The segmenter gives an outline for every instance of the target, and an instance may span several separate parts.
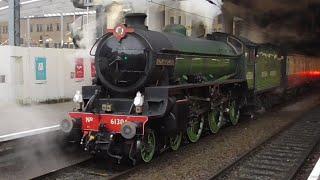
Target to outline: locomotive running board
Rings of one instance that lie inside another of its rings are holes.
[[[243,92],[248,90],[246,84],[246,80],[244,79],[229,79],[224,81],[218,82],[208,82],[196,84],[187,84],[177,85],[167,86],[147,87],[145,90],[145,101],[148,103],[149,107],[157,107],[153,112],[152,115],[149,115],[149,118],[156,118],[163,117],[171,108],[175,103],[175,99],[173,98],[176,94],[180,94],[183,93],[182,91],[194,89],[199,88],[199,89],[204,88],[208,88],[212,86],[219,86],[221,87],[226,86],[226,87],[230,86],[230,88],[243,88],[238,92]],[[158,104],[158,106],[155,106],[155,104]]]
[[[193,84],[184,84],[178,85],[166,86],[148,87],[147,86],[146,91],[149,91],[155,89],[168,89],[169,91],[176,90],[191,89],[195,88],[199,88],[211,86],[220,85],[226,85],[228,84],[243,83],[247,81],[244,79],[229,79],[227,80],[226,80],[219,82],[216,81],[212,82],[199,83]]]

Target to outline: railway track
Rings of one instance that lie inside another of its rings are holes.
[[[311,116],[307,116],[297,122],[291,124],[262,144],[244,155],[237,161],[231,164],[214,176],[212,179],[292,179],[309,154],[320,140],[320,120]],[[75,173],[77,179],[110,179],[115,180],[128,178],[135,170],[142,169],[149,164],[141,164],[134,167],[119,165],[114,167],[115,164],[108,163],[109,167],[96,167],[97,163],[91,159],[83,163],[56,171],[37,178],[38,179],[60,179],[74,177]],[[315,110],[317,113],[310,113],[316,117],[320,117],[320,110]],[[81,170],[81,176],[76,174]]]
[[[211,179],[292,179],[295,175],[313,149],[320,141],[320,118],[320,109],[314,109],[313,112],[304,117],[300,120],[292,124],[287,128],[285,128],[280,132],[252,151],[247,153],[238,159],[236,162],[231,164],[217,174]]]
[[[121,179],[126,177],[136,170],[141,169],[149,164],[142,163],[135,166],[132,166],[125,163],[123,164],[117,164],[109,161],[109,159],[94,159],[92,158],[77,164],[50,172],[44,175],[34,178],[34,180],[57,179],[107,179],[116,180]],[[154,159],[156,161],[158,157]]]
[[[119,179],[120,177],[124,177],[131,172],[138,168],[142,168],[140,167],[144,165],[139,165],[135,167],[131,167],[124,165],[120,165],[112,164],[113,166],[117,166],[116,168],[112,167],[103,168],[99,167],[97,167],[97,163],[92,159],[88,160],[80,163],[73,166],[71,166],[55,171],[53,171],[44,175],[34,178],[34,180],[53,179],[73,179],[71,178],[80,179]]]
[[[271,148],[280,147],[272,151],[279,156],[272,157],[270,154],[264,154],[260,157],[265,158],[262,162],[274,160],[278,164],[273,165],[276,172],[284,166],[280,164],[281,158],[285,159],[283,164],[285,164],[287,160],[294,159],[291,155],[284,156],[292,150],[292,154],[302,153],[305,149],[307,152],[300,158],[298,157],[295,159],[300,160],[298,169],[313,147],[319,139],[320,119],[319,121],[311,116],[308,115],[297,119],[297,122],[286,126],[278,133],[268,140],[264,142],[253,150],[242,155],[236,163],[233,163],[213,177],[217,179],[238,179],[238,176],[231,176],[234,168],[253,155],[257,152],[262,150],[267,151]],[[91,159],[87,160],[87,161],[64,168],[55,170],[42,176],[35,178],[38,179],[124,179],[130,177],[134,172],[143,169],[151,164],[140,164],[134,167],[127,165],[117,165],[109,160],[101,162]],[[266,165],[263,166],[259,164],[261,160],[258,160],[257,164],[253,164],[258,170],[263,168],[267,170],[271,167]],[[320,110],[315,109],[307,112],[316,117],[320,117]],[[299,146],[299,144],[306,143],[309,145],[305,147],[303,145]],[[280,138],[285,132],[286,134],[285,138]],[[290,172],[296,172],[294,169]],[[158,157],[153,160],[157,161]],[[290,134],[286,132],[290,130]],[[309,137],[309,140],[304,140]],[[267,178],[259,178],[262,179],[269,179]],[[298,145],[294,146],[296,142]],[[248,167],[252,166],[250,163]],[[298,135],[299,133],[299,137],[295,137]],[[271,144],[269,148],[269,144]]]
[[[30,136],[19,139],[9,141],[0,143],[0,169],[1,175],[0,179],[30,179],[38,176],[52,171],[52,169],[57,169],[75,164],[85,160],[89,157],[87,155],[81,152],[70,148],[65,148],[62,143],[63,134],[59,132],[52,132],[39,135]]]

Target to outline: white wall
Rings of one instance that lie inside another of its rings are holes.
[[[59,49],[39,48],[11,47],[13,46],[0,46],[0,75],[5,75],[6,79],[5,83],[0,83],[0,102],[14,102],[18,100],[23,103],[31,103],[44,101],[52,99],[71,98],[74,94],[75,90],[80,89],[84,85],[90,85],[92,80],[91,75],[91,60],[93,57],[89,56],[89,50]],[[47,62],[47,80],[40,84],[36,80],[35,61],[35,57],[45,57]],[[76,58],[83,58],[85,70],[84,73],[84,78],[79,80],[71,79],[71,72],[75,72],[75,62]],[[15,67],[15,62],[17,58],[22,60],[23,66],[23,85],[17,85]]]
[[[0,102],[2,101],[6,101],[13,98],[12,87],[12,80],[10,76],[9,75],[11,71],[10,56],[10,48],[4,47],[0,47],[0,75],[5,75],[5,77],[6,83],[0,83]]]

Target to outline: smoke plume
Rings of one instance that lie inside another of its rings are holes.
[[[245,23],[242,28],[242,35],[252,40],[255,40],[277,44],[281,45],[282,44],[295,47],[292,48],[303,49],[310,49],[310,47],[314,49],[315,40],[320,37],[320,4],[319,0],[310,0],[306,1],[302,0],[293,1],[287,0],[272,0],[268,1],[262,0],[225,0],[222,8],[224,13],[228,13],[243,19]],[[259,37],[253,37],[253,35],[259,35]]]

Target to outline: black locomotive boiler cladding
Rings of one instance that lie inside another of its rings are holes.
[[[151,45],[150,38],[153,38],[151,33],[147,31],[147,28],[144,24],[146,16],[145,14],[130,14],[126,16],[126,26],[134,28],[134,33],[130,33],[123,39],[119,41],[110,33],[102,37],[97,46],[95,55],[97,76],[98,76],[98,82],[109,91],[109,93],[116,96],[125,94],[125,96],[131,95],[139,90],[143,92],[145,86],[151,85],[157,83],[168,84],[168,69],[165,67],[155,67],[155,60],[157,56],[154,51],[156,47]],[[160,41],[158,41],[156,46],[159,46]],[[153,41],[157,41],[157,39],[152,39]],[[168,44],[164,44],[165,48]]]

